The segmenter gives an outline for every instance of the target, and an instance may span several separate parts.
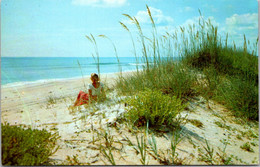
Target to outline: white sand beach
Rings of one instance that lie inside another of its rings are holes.
[[[53,165],[58,165],[63,164],[68,165],[110,165],[110,163],[106,158],[99,150],[100,143],[104,145],[105,141],[102,137],[106,132],[113,136],[115,149],[113,153],[116,165],[142,165],[140,161],[141,157],[129,142],[129,139],[134,145],[137,144],[136,135],[140,137],[143,133],[141,129],[133,129],[127,126],[124,122],[119,121],[125,111],[125,105],[120,101],[125,97],[119,97],[114,89],[107,92],[107,100],[90,107],[81,106],[72,112],[68,110],[69,105],[73,104],[79,91],[84,89],[82,78],[66,80],[56,81],[40,84],[1,88],[1,121],[10,123],[12,125],[21,125],[24,127],[30,127],[38,129],[46,129],[50,132],[57,133],[62,137],[58,140],[59,150],[51,157]],[[177,147],[178,158],[175,160],[184,165],[204,165],[208,163],[201,161],[201,155],[206,152],[202,146],[206,147],[205,138],[209,141],[210,146],[214,148],[214,153],[215,159],[218,159],[217,153],[221,154],[226,142],[227,144],[225,152],[227,157],[232,157],[234,164],[244,165],[247,164],[259,164],[259,156],[258,123],[253,123],[245,124],[235,117],[224,107],[220,104],[210,101],[210,110],[206,101],[201,97],[195,97],[189,101],[189,105],[182,114],[183,117],[187,116],[187,121],[182,127],[182,134],[183,138]],[[170,139],[173,133],[161,127],[159,132],[155,133],[155,137],[159,153],[162,157],[168,157],[168,152],[171,146]],[[101,75],[101,81],[112,88],[118,74]],[[147,156],[148,165],[160,165],[162,163],[154,158],[149,147]],[[256,145],[252,147],[255,152],[248,152],[239,147],[247,142],[252,142]],[[72,164],[67,159],[68,155],[71,159],[74,155],[77,160]],[[90,83],[90,78],[84,78],[85,83]],[[196,124],[192,120],[200,121],[200,125]],[[129,72],[123,74],[124,76],[132,74]]]

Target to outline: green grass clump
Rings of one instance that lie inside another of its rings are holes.
[[[225,124],[218,121],[213,122],[219,127],[222,128],[229,130],[231,130],[231,127]]]
[[[203,127],[203,123],[199,120],[193,119],[188,119],[187,121],[194,125],[195,126],[199,128],[202,128]]]
[[[47,98],[47,102],[50,106],[50,104],[55,104],[57,102],[56,98],[55,98],[52,96],[48,96]]]
[[[254,152],[254,151],[251,147],[250,143],[248,142],[246,143],[241,146],[240,147],[240,148],[249,152]]]
[[[176,62],[168,60],[160,63],[160,66],[150,68],[150,70],[145,70],[134,74],[125,78],[118,78],[116,87],[118,88],[120,93],[124,94],[128,94],[132,95],[139,92],[139,91],[143,91],[147,88],[153,90],[160,90],[162,93],[171,95],[172,96],[176,96],[179,98],[184,99],[188,97],[196,95],[195,89],[191,88],[196,82],[196,77],[191,69],[187,68],[181,64],[177,64]]]
[[[28,128],[29,129],[24,129],[20,127],[13,126],[1,124],[2,130],[2,164],[10,166],[11,165],[16,165],[23,166],[30,165],[28,166],[47,165],[49,157],[57,151],[58,147],[56,147],[56,142],[58,138],[57,134],[53,135],[45,130],[40,130]]]
[[[249,130],[245,132],[244,131],[245,136],[249,139],[254,138],[258,138],[258,133],[253,131],[251,128],[250,130]]]
[[[221,101],[224,105],[233,110],[235,115],[240,117],[244,117],[249,119],[252,120],[258,120],[259,115],[258,114],[258,107],[259,109],[258,102],[258,86],[256,86],[250,81],[241,79],[241,78],[230,77],[229,81],[227,82],[223,82],[218,85],[215,91],[217,95],[213,98],[217,100],[217,101]]]
[[[209,43],[205,48],[201,48],[198,52],[192,54],[184,55],[187,57],[185,61],[187,65],[201,69],[207,68],[211,66],[213,66],[219,74],[221,74],[233,76],[240,76],[238,77],[243,78],[246,80],[254,81],[254,85],[258,83],[258,59],[256,55],[249,54],[248,52],[245,53],[244,51],[240,50],[235,50],[233,47],[227,48],[220,45],[219,41],[218,44],[213,44]],[[216,46],[213,45],[218,45]]]
[[[237,134],[236,137],[237,139],[242,140],[242,138],[240,134]]]
[[[209,145],[208,141],[205,139],[206,146],[203,146],[204,149],[204,153],[199,147],[199,160],[202,161],[207,162],[209,164],[214,165],[214,149],[213,147]]]
[[[178,122],[176,118],[179,113],[183,110],[185,106],[183,105],[181,100],[175,96],[171,97],[167,95],[163,95],[159,90],[154,90],[146,89],[146,90],[137,94],[133,97],[128,98],[126,101],[129,106],[127,110],[129,110],[128,111],[125,116],[129,121],[135,125],[140,126],[144,125],[148,122],[150,126],[164,125],[175,126],[173,125],[178,126]]]
[[[226,48],[222,47],[220,52],[218,56],[218,67],[216,68],[219,72],[223,74],[227,74],[231,76],[238,76],[247,80],[253,81],[255,85],[258,83],[258,58],[257,56],[253,54],[249,54],[249,53],[242,50],[236,50],[233,48]]]
[[[78,154],[74,155],[72,156],[74,157],[71,157],[67,155],[66,160],[67,161],[63,164],[61,165],[75,165],[73,166],[78,165],[83,165],[83,164],[79,162],[78,158]]]

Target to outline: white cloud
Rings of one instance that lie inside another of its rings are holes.
[[[201,16],[195,17],[188,19],[181,25],[179,26],[186,27],[189,25],[191,25],[192,27],[193,24],[198,25],[199,23],[199,19],[203,20],[202,19],[202,17]],[[209,21],[207,20],[210,19],[211,24],[215,26],[219,26],[219,24],[215,19],[213,16],[209,16],[208,18],[204,18],[205,21]]]
[[[213,5],[206,4],[202,6],[204,7],[202,8],[206,9],[210,10],[210,11],[215,13],[218,12],[218,9]]]
[[[161,10],[160,9],[152,8],[154,7],[149,7],[149,8],[151,12],[151,14],[155,23],[156,24],[167,25],[173,23],[173,18],[172,18],[169,16],[165,16]],[[139,21],[137,22],[145,24],[147,23],[151,23],[150,18],[147,11],[138,11],[136,15],[134,17]],[[127,23],[132,23],[129,21],[123,21]]]
[[[187,12],[193,11],[195,10],[191,7],[188,6],[184,8],[184,11]]]
[[[179,12],[193,12],[195,9],[189,6],[185,6],[187,7],[179,8]]]
[[[249,14],[245,14],[241,15],[235,14],[232,16],[228,18],[226,18],[226,22],[225,20],[227,30],[229,31],[252,30],[257,29],[258,27],[258,14],[256,13],[247,13]]]
[[[243,14],[241,15],[235,14],[230,17],[226,18],[225,23],[225,24],[222,29],[223,31],[224,32],[229,34],[230,38],[231,39],[237,42],[235,43],[242,46],[244,38],[244,33],[246,37],[246,38],[252,42],[255,42],[258,35],[258,14],[256,13],[246,13],[248,14]]]
[[[127,2],[127,0],[72,0],[72,4],[77,5],[89,6],[96,7],[119,7],[125,5]]]

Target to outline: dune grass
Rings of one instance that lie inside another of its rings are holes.
[[[151,33],[148,37],[144,32],[138,20],[134,17],[127,14],[122,14],[134,24],[137,31],[137,39],[135,40],[131,29],[125,24],[120,21],[120,25],[127,31],[131,39],[133,48],[133,53],[136,59],[136,64],[140,63],[144,64],[141,70],[137,68],[136,72],[126,77],[119,76],[115,86],[119,94],[132,96],[147,89],[154,91],[160,91],[166,95],[174,96],[181,99],[184,103],[188,101],[190,97],[201,95],[208,100],[212,99],[224,105],[234,113],[234,115],[251,120],[258,120],[258,65],[257,46],[258,38],[254,44],[255,50],[249,50],[249,42],[244,35],[244,43],[243,47],[238,47],[234,42],[231,46],[228,42],[228,33],[224,38],[218,32],[218,28],[212,24],[210,18],[206,21],[199,10],[200,16],[198,22],[186,27],[177,27],[174,32],[166,32],[163,34],[159,34],[148,6],[146,6],[151,23]],[[90,36],[86,36],[93,45],[95,49],[94,59],[99,63],[99,55],[96,40],[91,33]],[[107,38],[112,43],[118,63],[120,64],[120,60],[113,42],[107,37],[103,35],[99,35],[99,37]],[[98,71],[100,67],[97,65]],[[137,48],[141,49],[138,52]],[[120,66],[119,71],[121,72]]]
[[[2,151],[2,164],[6,166],[32,166],[49,165],[49,157],[55,153],[59,148],[59,146],[56,146],[57,140],[61,137],[56,133],[52,134],[44,129],[42,130],[35,129],[29,128],[25,129],[19,126],[13,126],[9,124],[1,124],[2,131],[2,147],[1,145]]]
[[[194,95],[197,92],[191,86],[195,84],[196,78],[192,71],[181,64],[177,64],[172,61],[166,61],[162,63],[161,62],[160,67],[154,68],[156,67],[150,68],[150,71],[146,70],[138,73],[134,73],[132,76],[124,77],[126,78],[121,78],[117,80],[117,87],[120,93],[124,94],[133,95],[140,91],[144,91],[147,88],[154,90],[158,90],[165,94],[175,95],[179,98],[183,98]]]
[[[147,88],[153,90],[159,90],[166,94],[170,94],[178,97],[179,98],[184,98],[195,94],[195,90],[190,87],[195,84],[196,78],[194,74],[190,68],[186,68],[182,63],[177,63],[175,57],[171,54],[171,50],[177,49],[178,45],[174,48],[170,43],[177,38],[172,36],[167,32],[166,35],[160,36],[158,35],[156,27],[150,11],[148,6],[146,6],[148,14],[150,18],[152,27],[152,34],[150,38],[144,35],[141,26],[136,18],[131,16],[127,14],[122,14],[135,24],[138,31],[139,40],[138,41],[141,47],[141,59],[143,64],[145,64],[142,71],[138,72],[131,76],[124,78],[118,78],[116,86],[121,94],[134,95],[136,92],[143,91]],[[129,33],[133,44],[135,56],[139,59],[136,55],[135,43],[130,30],[126,25],[120,22],[124,29],[126,29]]]
[[[143,91],[147,88],[153,90],[158,90],[165,94],[173,96],[186,100],[195,95],[201,95],[208,99],[212,99],[221,103],[234,112],[235,115],[252,120],[258,120],[258,58],[256,54],[257,48],[250,53],[248,43],[244,35],[244,46],[239,48],[235,44],[232,46],[228,45],[228,33],[223,41],[217,27],[213,25],[210,20],[205,20],[201,14],[198,25],[193,24],[186,27],[181,27],[171,34],[168,32],[164,35],[159,36],[148,6],[147,11],[150,17],[152,28],[152,38],[145,36],[139,23],[134,17],[124,14],[128,18],[136,25],[140,39],[138,41],[142,47],[141,55],[144,65],[142,71],[137,72],[130,76],[122,78],[118,78],[116,86],[121,94],[128,95],[134,95],[138,92]],[[126,30],[131,33],[129,28],[121,22],[121,24]],[[178,60],[176,60],[176,52],[178,55]],[[133,41],[132,34],[130,39]],[[256,44],[258,43],[258,38]]]
[[[188,39],[191,41],[195,40],[193,38],[200,38],[200,44],[192,45],[192,43],[185,47],[184,58],[184,64],[189,67],[196,68],[202,71],[208,84],[207,89],[211,98],[223,104],[230,109],[233,110],[235,115],[253,120],[258,120],[258,58],[255,49],[249,54],[246,37],[244,35],[244,46],[239,48],[238,49],[234,43],[234,46],[227,46],[227,37],[223,44],[220,36],[217,31],[217,27],[212,26],[209,20],[206,23],[208,31],[204,32],[204,28],[200,31],[198,36],[194,37],[195,34],[191,35],[192,39]],[[208,35],[202,35],[206,33]],[[258,38],[256,42],[258,44]]]
[[[134,97],[131,97],[126,100],[127,104],[131,107],[127,107],[125,116],[128,121],[136,126],[145,126],[148,122],[150,126],[159,126],[166,125],[164,126],[174,127],[172,126],[178,127],[180,123],[177,117],[181,111],[186,107],[182,104],[181,100],[174,96],[172,97],[165,95],[163,95],[161,91],[155,90],[151,91],[153,90],[146,89],[146,90],[139,93]]]

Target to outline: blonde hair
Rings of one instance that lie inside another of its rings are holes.
[[[91,78],[97,77],[98,81],[100,80],[98,74],[94,73],[92,73],[91,76]]]

